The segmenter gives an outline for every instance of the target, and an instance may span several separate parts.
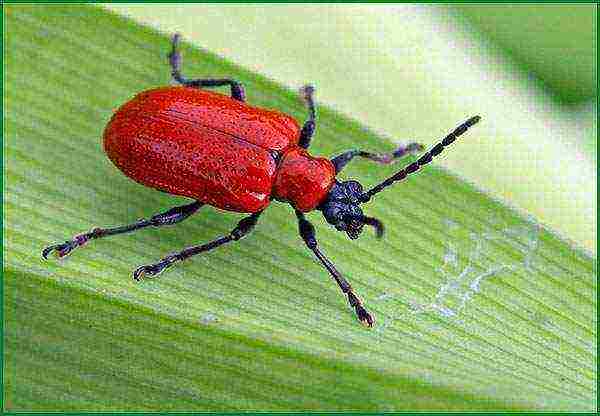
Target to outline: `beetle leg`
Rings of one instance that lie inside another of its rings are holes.
[[[331,160],[334,165],[337,174],[343,170],[343,169],[353,158],[358,156],[364,158],[383,164],[387,164],[392,163],[406,155],[417,153],[424,150],[424,146],[420,143],[412,142],[405,145],[402,145],[394,151],[389,153],[374,153],[358,150],[352,150],[345,152]]]
[[[130,232],[150,226],[158,227],[166,225],[171,225],[184,220],[197,211],[203,204],[197,201],[187,205],[172,208],[162,213],[154,215],[149,219],[140,219],[135,223],[113,228],[95,228],[87,233],[77,235],[71,240],[65,241],[64,243],[52,245],[45,248],[42,253],[42,257],[46,260],[51,252],[55,250],[59,257],[64,257],[77,247],[85,245],[88,241],[108,236]]]
[[[139,267],[134,271],[133,276],[134,280],[139,281],[146,275],[153,276],[157,275],[175,263],[181,261],[198,254],[209,251],[227,243],[239,240],[253,230],[262,212],[262,210],[239,221],[236,227],[227,235],[218,238],[205,244],[189,247],[179,252],[167,256],[156,263],[149,265],[144,265]]]
[[[299,142],[299,146],[306,149],[310,146],[311,139],[314,133],[316,126],[315,121],[316,113],[314,101],[313,97],[314,93],[314,87],[311,85],[306,85],[300,89],[300,93],[307,106],[309,113],[309,119],[305,122],[301,131]]]
[[[217,87],[230,85],[231,91],[231,97],[239,101],[245,101],[245,92],[242,84],[235,80],[231,79],[186,79],[181,73],[181,66],[182,58],[178,47],[180,38],[180,35],[177,33],[172,36],[172,49],[168,56],[170,65],[172,69],[172,76],[177,82],[185,86],[192,87]]]
[[[296,210],[296,214],[298,218],[300,235],[309,249],[314,253],[321,263],[328,271],[333,279],[336,281],[343,293],[347,295],[348,301],[351,307],[353,307],[359,320],[364,324],[372,327],[374,322],[374,318],[364,307],[360,299],[354,292],[350,284],[340,273],[335,266],[320,250],[316,239],[314,226],[305,218],[303,213]]]

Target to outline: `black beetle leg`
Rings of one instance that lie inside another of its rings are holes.
[[[334,265],[319,249],[315,236],[314,226],[305,218],[303,213],[296,210],[296,214],[299,222],[299,230],[300,234],[308,248],[314,253],[324,267],[327,269],[331,276],[337,283],[343,293],[347,295],[348,301],[351,307],[353,307],[359,320],[367,326],[372,327],[374,323],[374,319],[370,313],[365,309],[360,299],[354,292],[350,284],[339,272]]]
[[[259,218],[263,211],[260,211],[240,220],[236,227],[227,235],[218,238],[205,244],[189,247],[179,252],[167,256],[158,262],[153,264],[140,266],[134,271],[133,276],[134,280],[138,281],[142,280],[144,276],[156,276],[175,263],[181,261],[198,254],[212,250],[222,245],[233,241],[237,241],[251,232],[254,228]]]
[[[112,228],[95,228],[87,233],[77,235],[71,239],[61,244],[57,244],[46,247],[42,252],[42,258],[47,259],[50,253],[55,251],[59,257],[63,257],[67,255],[76,248],[85,245],[88,241],[113,235],[126,233],[151,226],[157,227],[174,224],[184,220],[197,211],[203,204],[197,201],[187,205],[175,207],[162,213],[154,215],[149,219],[141,219],[135,223],[123,226]]]
[[[309,114],[309,118],[305,122],[302,128],[298,145],[303,148],[307,149],[310,145],[312,137],[314,134],[316,128],[316,124],[315,120],[316,116],[316,112],[313,95],[314,95],[314,87],[311,85],[306,85],[300,89],[300,93],[307,106]]]
[[[245,93],[243,85],[237,81],[232,79],[188,79],[182,75],[181,68],[182,58],[178,47],[180,38],[180,35],[177,33],[172,36],[172,49],[168,56],[170,65],[172,69],[172,76],[177,82],[185,86],[192,87],[213,87],[230,86],[231,90],[231,98],[244,102],[245,100]]]

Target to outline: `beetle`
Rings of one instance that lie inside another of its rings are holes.
[[[234,79],[187,79],[181,73],[180,35],[175,33],[168,57],[173,79],[180,85],[153,89],[142,92],[119,108],[106,126],[103,136],[104,149],[112,163],[130,178],[144,185],[167,193],[192,198],[194,202],[176,207],[131,224],[113,228],[95,228],[62,243],[46,247],[41,254],[45,260],[52,251],[62,257],[91,240],[151,227],[159,227],[178,223],[188,218],[206,204],[227,211],[248,213],[230,233],[204,244],[192,246],[171,254],[153,264],[140,266],[133,273],[134,280],[139,281],[145,276],[154,276],[178,262],[242,238],[253,230],[260,216],[272,201],[289,203],[295,211],[301,238],[339,286],[361,322],[371,327],[375,321],[350,284],[321,250],[316,239],[314,226],[305,218],[305,213],[315,210],[321,211],[326,221],[351,239],[359,238],[365,224],[375,229],[377,237],[382,237],[384,228],[380,221],[363,213],[361,206],[387,187],[404,179],[427,164],[445,148],[480,120],[479,116],[469,118],[417,160],[365,192],[357,180],[340,181],[336,177],[350,161],[357,157],[384,164],[423,150],[423,146],[414,142],[401,146],[392,153],[373,153],[357,149],[347,151],[331,159],[311,156],[307,151],[316,128],[316,113],[313,87],[307,84],[300,91],[308,110],[308,117],[302,126],[292,117],[280,112],[247,105],[243,85]],[[230,87],[230,96],[205,89],[223,86]]]

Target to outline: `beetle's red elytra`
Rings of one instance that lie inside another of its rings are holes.
[[[114,113],[104,132],[104,149],[110,159],[125,175],[147,187],[193,199],[192,203],[176,207],[131,224],[112,228],[95,228],[62,243],[46,247],[41,254],[45,260],[52,251],[62,257],[93,239],[130,232],[151,226],[158,227],[181,222],[206,205],[229,211],[248,213],[230,233],[207,243],[190,247],[167,256],[155,264],[140,266],[133,274],[135,280],[158,274],[175,263],[242,238],[253,230],[260,216],[272,201],[289,203],[297,215],[300,237],[338,284],[361,323],[373,326],[374,318],[365,308],[351,286],[318,246],[313,225],[305,218],[304,213],[316,210],[321,211],[327,222],[353,239],[359,238],[365,224],[373,227],[380,238],[383,234],[383,225],[378,219],[365,216],[360,206],[387,187],[415,172],[480,120],[479,116],[470,118],[417,160],[366,192],[357,180],[340,181],[335,178],[355,156],[381,163],[390,163],[406,155],[422,151],[424,147],[417,143],[409,143],[390,153],[372,153],[361,150],[350,150],[330,159],[312,156],[307,151],[316,127],[316,112],[313,98],[314,88],[306,85],[300,91],[307,105],[308,117],[302,126],[292,117],[281,112],[254,107],[246,103],[244,88],[238,81],[231,79],[187,79],[181,73],[181,56],[178,49],[179,37],[177,33],[173,38],[169,60],[173,78],[181,85],[151,89],[138,94]],[[230,97],[201,88],[228,86],[231,91]]]
[[[144,185],[173,194],[189,197],[215,207],[230,211],[254,213],[266,208],[272,199],[287,201],[302,212],[312,211],[324,199],[335,181],[335,168],[327,158],[315,158],[298,146],[301,130],[295,119],[283,113],[257,108],[214,92],[181,86],[154,89],[140,93],[124,105],[115,113],[104,132],[104,149],[113,163],[129,177]]]

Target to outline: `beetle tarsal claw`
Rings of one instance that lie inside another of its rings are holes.
[[[181,55],[179,51],[179,43],[180,35],[177,33],[172,36],[172,48],[170,52],[169,52],[167,56],[172,67],[173,71],[178,72],[180,71],[182,60]]]
[[[139,266],[133,273],[133,279],[138,282],[142,280],[144,276],[144,267],[146,266]]]
[[[53,245],[46,247],[42,252],[42,258],[47,261],[49,256],[51,252],[55,252],[56,256],[60,258],[67,256],[75,247],[71,241],[66,241],[65,243]]]
[[[315,87],[309,84],[301,87],[299,91],[302,98],[306,101],[310,100],[315,91]]]
[[[144,277],[149,276],[156,276],[160,274],[164,270],[171,264],[169,263],[160,262],[155,264],[149,265],[144,265],[137,268],[133,273],[133,279],[136,281],[141,281]]]
[[[355,308],[358,318],[364,326],[372,327],[374,323],[374,319],[372,315],[361,305],[357,305]]]
[[[347,293],[348,299],[350,304],[354,309],[360,322],[366,326],[372,327],[374,323],[374,319],[372,315],[365,309],[360,300],[352,291]]]
[[[157,272],[152,270],[152,266],[145,265],[138,267],[133,273],[133,278],[134,280],[139,282],[139,281],[143,280],[146,275],[152,276],[156,274],[157,274]]]

